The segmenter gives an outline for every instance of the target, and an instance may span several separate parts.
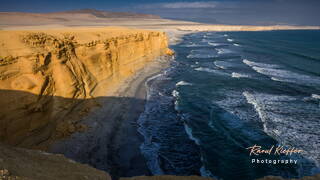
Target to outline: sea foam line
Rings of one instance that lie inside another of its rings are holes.
[[[227,54],[232,53],[232,51],[228,49],[222,48],[218,48],[215,50],[219,51],[216,53],[221,54]]]
[[[234,78],[249,78],[250,76],[251,75],[244,74],[233,72],[232,72],[231,76]]]
[[[251,67],[255,66],[262,67],[277,68],[280,66],[272,64],[260,63],[251,61],[247,59],[243,59],[243,63]]]
[[[320,95],[316,94],[312,94],[311,97],[315,99],[320,99]]]
[[[187,85],[191,86],[192,84],[193,83],[189,83],[185,81],[178,81],[180,82],[176,83],[176,86],[187,86]]]

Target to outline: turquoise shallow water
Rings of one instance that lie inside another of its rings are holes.
[[[221,33],[205,32],[186,35],[181,43],[172,47],[176,52],[176,58],[164,73],[152,78],[147,82],[148,88],[148,99],[145,111],[139,119],[139,131],[144,137],[144,142],[141,146],[141,150],[147,160],[148,166],[153,174],[169,174],[184,175],[199,174],[229,180],[238,179],[249,180],[268,175],[279,175],[285,177],[299,177],[319,172],[320,154],[320,104],[320,31],[270,31],[266,32],[235,32]],[[252,164],[247,148],[256,144],[269,148],[273,145],[284,145],[288,147],[294,147],[305,150],[302,155],[290,156],[258,156],[254,158],[282,160],[291,159],[298,160],[298,164]]]

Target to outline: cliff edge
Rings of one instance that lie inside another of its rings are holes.
[[[87,114],[92,107],[99,106],[99,102],[95,101],[95,97],[104,96],[118,88],[121,83],[156,57],[161,55],[170,54],[166,34],[161,32],[128,29],[124,28],[108,27],[110,28],[80,28],[49,30],[15,31],[0,31],[0,104],[2,108],[0,114],[0,142],[21,147],[33,147],[49,140],[67,136],[71,133],[86,130],[85,126],[78,123],[79,118]]]

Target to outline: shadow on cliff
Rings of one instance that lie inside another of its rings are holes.
[[[144,109],[145,100],[141,99],[125,97],[99,97],[87,99],[78,99],[50,96],[41,96],[22,91],[4,90],[0,90],[0,104],[1,108],[0,117],[0,140],[4,143],[22,147],[33,148],[41,148],[51,146],[50,152],[63,154],[70,158],[93,166],[111,173],[114,177],[123,176],[132,176],[146,174],[150,174],[145,164],[144,158],[140,153],[139,147],[143,139],[137,131],[137,125],[136,121],[140,114]],[[126,154],[126,157],[119,157],[119,151],[122,150],[121,154]]]

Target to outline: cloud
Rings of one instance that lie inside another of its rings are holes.
[[[214,8],[218,5],[217,4],[216,2],[175,2],[173,3],[161,3],[157,4],[157,7],[168,9],[176,9],[191,8],[195,9],[204,8]],[[145,5],[144,7],[146,7]]]

